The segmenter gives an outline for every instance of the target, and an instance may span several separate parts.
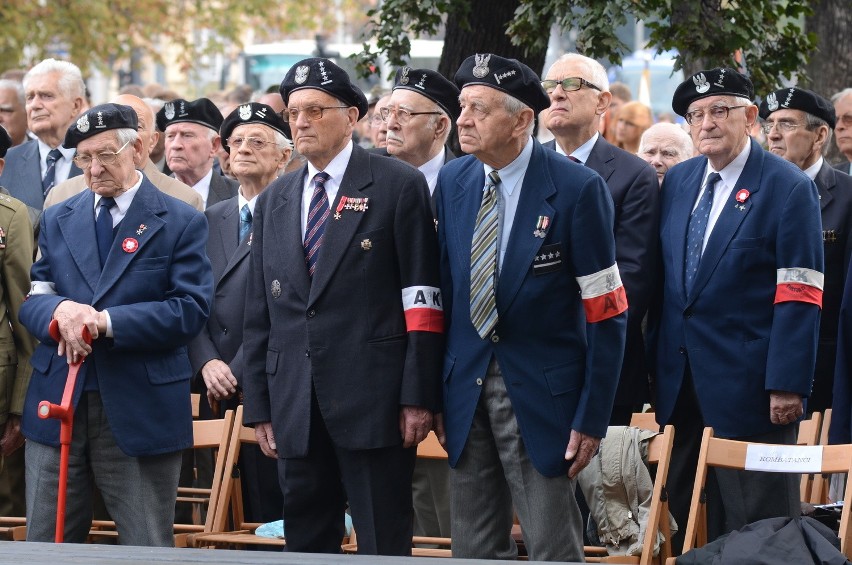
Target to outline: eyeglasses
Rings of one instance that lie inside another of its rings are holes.
[[[257,151],[262,150],[266,145],[275,143],[274,142],[254,137],[244,137],[238,136],[236,137],[232,136],[227,139],[226,143],[229,147],[237,149],[243,146],[244,142],[251,149]]]
[[[380,127],[384,122],[381,116],[380,111],[372,113],[369,120],[371,127]]]
[[[602,91],[602,89],[594,84],[589,82],[582,78],[578,77],[570,77],[560,80],[547,80],[541,81],[541,86],[546,92],[548,94],[552,93],[559,84],[565,92],[577,91],[583,86],[600,91]]]
[[[836,121],[838,126],[842,124],[845,127],[852,127],[852,113],[847,113],[837,117]]]
[[[744,105],[741,105],[739,106],[716,106],[710,107],[707,112],[703,109],[687,112],[684,116],[687,123],[691,126],[696,126],[702,124],[706,114],[708,114],[713,122],[726,120],[729,115],[729,111],[732,109],[744,108],[748,106]]]
[[[383,107],[380,111],[382,121],[386,122],[389,120],[391,113],[395,115],[397,122],[401,125],[406,125],[410,120],[412,116],[425,115],[438,115],[442,113],[438,111],[433,111],[413,112],[403,108]]]
[[[787,121],[779,121],[775,122],[765,122],[760,126],[764,134],[770,134],[774,126],[780,133],[789,133],[800,127],[807,127],[807,124],[800,124]]]
[[[119,154],[131,143],[128,140],[117,152],[110,152],[106,151],[90,155],[76,153],[72,160],[76,166],[83,170],[88,170],[91,166],[95,157],[102,166],[108,166],[115,165],[118,160]]]
[[[296,122],[300,115],[304,115],[308,121],[314,121],[322,118],[324,110],[329,109],[336,109],[347,108],[347,106],[334,106],[330,107],[314,106],[309,106],[302,109],[294,108],[289,108],[286,110],[289,122]]]

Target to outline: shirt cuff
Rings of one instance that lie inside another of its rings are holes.
[[[113,329],[110,316],[108,310],[103,310],[106,321],[106,326],[105,337],[109,338],[113,338]]]

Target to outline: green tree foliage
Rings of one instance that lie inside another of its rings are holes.
[[[93,65],[108,68],[112,62],[127,58],[133,49],[140,49],[160,62],[171,54],[159,52],[164,44],[176,48],[178,61],[184,69],[190,70],[201,54],[225,52],[227,46],[239,45],[244,32],[251,28],[259,39],[277,38],[289,33],[304,36],[304,30],[331,29],[335,27],[333,4],[349,10],[350,14],[363,14],[364,0],[314,1],[285,0],[280,3],[261,0],[4,0],[0,4],[0,71],[10,68],[27,67],[50,55],[60,54],[84,69]]]
[[[675,49],[680,53],[675,64],[687,73],[712,66],[746,66],[759,93],[775,87],[781,77],[790,77],[805,66],[816,44],[816,35],[803,30],[803,21],[811,12],[809,0],[606,0],[511,0],[516,6],[514,19],[504,30],[514,44],[535,52],[545,50],[553,23],[565,30],[574,29],[578,31],[577,45],[580,52],[595,58],[606,58],[617,64],[630,49],[614,34],[617,28],[626,23],[628,14],[641,19],[650,31],[650,46],[662,50]],[[445,18],[478,17],[467,12],[471,0],[384,0],[381,7],[370,12],[371,24],[367,31],[375,37],[375,48],[361,57],[365,64],[381,50],[393,64],[402,64],[402,58],[408,51],[409,37],[435,33]],[[491,51],[490,46],[483,44],[480,50]]]

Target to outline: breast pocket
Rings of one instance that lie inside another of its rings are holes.
[[[729,249],[750,249],[759,248],[763,246],[766,238],[760,237],[756,238],[742,238],[730,240]]]

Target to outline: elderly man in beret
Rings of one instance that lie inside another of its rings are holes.
[[[801,169],[817,185],[821,215],[825,270],[823,303],[813,387],[807,402],[807,412],[824,411],[832,406],[832,391],[837,350],[837,333],[842,294],[852,251],[852,178],[834,168],[822,158],[829,148],[836,119],[834,108],[828,100],[810,91],[794,87],[777,90],[767,95],[759,107],[769,151],[789,161]]]
[[[692,140],[680,125],[665,122],[661,122],[653,125],[641,135],[638,156],[650,164],[655,169],[660,186],[668,170],[675,165],[692,157],[695,151]]]
[[[189,204],[198,210],[203,211],[203,202],[199,194],[177,179],[161,173],[150,159],[150,152],[156,144],[161,134],[156,128],[154,114],[150,107],[141,99],[133,95],[124,94],[116,97],[112,102],[129,106],[136,112],[139,124],[138,135],[143,144],[143,150],[141,156],[141,162],[135,164],[156,187],[165,193]],[[78,193],[87,189],[85,176],[79,175],[58,184],[50,191],[45,199],[44,208],[54,205]]]
[[[245,424],[253,425],[263,452],[278,459],[279,476],[284,496],[287,548],[292,551],[338,553],[344,532],[344,509],[347,498],[361,554],[410,555],[412,530],[412,475],[417,445],[430,431],[434,411],[440,407],[440,367],[444,325],[438,273],[438,248],[424,175],[403,162],[369,153],[352,142],[352,130],[367,111],[367,100],[340,67],[323,58],[309,58],[295,64],[280,84],[296,148],[308,160],[305,166],[278,179],[260,195],[254,209],[243,344]]]
[[[656,381],[656,413],[659,424],[673,424],[677,430],[668,485],[672,512],[679,524],[685,524],[704,425],[713,427],[716,436],[764,443],[795,444],[797,420],[804,414],[804,400],[811,392],[823,288],[823,250],[818,192],[813,182],[798,167],[764,150],[747,135],[758,116],[750,79],[731,68],[716,68],[695,73],[677,87],[672,102],[673,111],[686,118],[694,144],[701,155],[673,167],[666,175],[661,189],[662,205],[660,240],[662,252],[662,286],[649,323]],[[798,482],[793,476],[717,469],[707,487],[708,531],[711,539],[763,517],[800,515]]]
[[[188,347],[194,375],[202,380],[210,407],[217,406],[219,410],[234,409],[241,403],[243,386],[243,330],[245,307],[245,289],[249,271],[249,253],[251,249],[253,213],[258,197],[268,185],[278,177],[287,165],[292,151],[289,125],[268,105],[254,102],[240,105],[224,119],[220,132],[224,149],[230,153],[231,169],[241,184],[237,196],[209,207],[205,213],[209,226],[207,253],[212,265],[215,282],[215,302],[207,325]],[[245,518],[253,522],[268,522],[281,519],[282,498],[275,462],[261,454],[257,446],[247,445],[239,451]]]
[[[29,360],[36,342],[20,323],[18,313],[30,286],[29,271],[32,264],[33,232],[26,207],[23,203],[9,195],[5,188],[0,187],[0,356],[5,360],[0,371],[0,516],[23,516],[25,512],[24,487],[24,459],[23,450],[19,449],[24,443],[20,430],[20,424],[24,398],[31,373]],[[13,141],[3,126],[0,126],[0,174],[5,166],[4,158]]]
[[[189,391],[191,368],[185,347],[204,325],[209,314],[213,288],[211,268],[204,249],[208,227],[203,215],[188,205],[158,191],[135,166],[143,149],[135,110],[125,105],[103,104],[83,113],[67,132],[63,146],[76,149],[75,162],[83,170],[88,190],[44,211],[41,221],[40,242],[41,259],[31,268],[32,287],[19,315],[22,323],[40,342],[31,359],[33,373],[24,405],[22,429],[26,438],[27,540],[50,541],[54,539],[59,460],[59,421],[39,419],[36,408],[43,399],[59,404],[70,363],[83,360],[74,397],[74,420],[68,481],[65,541],[84,542],[92,519],[91,482],[93,478],[116,525],[120,543],[128,545],[172,546],[172,528],[182,449],[193,445]],[[57,320],[61,338],[57,344],[47,331],[52,320]],[[84,327],[92,336],[91,346],[83,338]]]
[[[582,521],[574,494],[577,473],[589,463],[607,429],[624,351],[628,304],[615,259],[612,198],[602,178],[591,170],[543,147],[531,136],[536,115],[551,104],[535,73],[521,62],[491,54],[476,54],[463,62],[454,79],[461,90],[457,126],[462,150],[471,155],[447,163],[438,177],[438,233],[441,256],[442,293],[448,333],[444,369],[444,425],[450,466],[453,555],[466,558],[513,558],[518,551],[510,536],[515,506],[530,560],[583,561]]]
[[[166,164],[176,178],[196,191],[201,197],[205,209],[218,202],[232,198],[237,194],[238,182],[216,173],[213,169],[216,154],[221,144],[219,132],[223,119],[222,114],[213,102],[206,98],[200,98],[193,101],[178,99],[166,102],[156,115],[157,128],[164,133]]]
[[[435,71],[427,69],[413,69],[409,67],[402,67],[397,71],[391,96],[387,104],[380,109],[380,114],[387,128],[387,153],[419,169],[426,177],[432,197],[433,213],[435,202],[435,189],[439,170],[447,162],[455,157],[445,145],[459,112],[458,98],[459,90],[454,84]]]

